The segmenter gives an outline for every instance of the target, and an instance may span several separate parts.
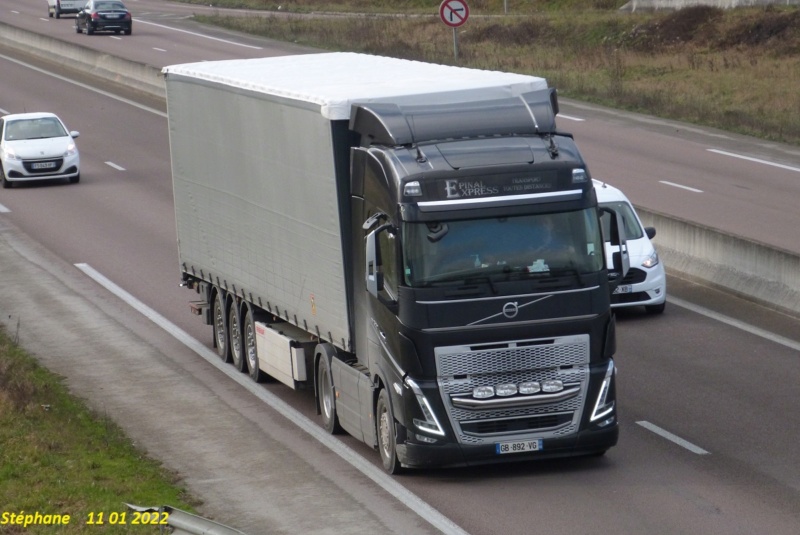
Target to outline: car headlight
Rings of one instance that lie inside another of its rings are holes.
[[[659,263],[659,258],[657,252],[654,250],[652,254],[645,260],[644,260],[641,265],[647,268],[651,268],[655,266]]]
[[[5,159],[10,160],[21,160],[21,158],[17,156],[13,148],[5,148],[3,151],[4,157]]]
[[[77,154],[77,149],[75,144],[74,143],[70,143],[67,147],[67,148],[64,154],[65,157],[72,156],[73,156]]]

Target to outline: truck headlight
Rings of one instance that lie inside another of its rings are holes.
[[[405,384],[410,388],[414,394],[425,419],[413,418],[413,422],[418,430],[439,436],[444,436],[445,434],[443,429],[439,423],[420,387],[411,379],[407,377],[404,380]]]
[[[613,374],[615,370],[613,360],[610,360],[607,371],[600,388],[596,402],[590,418],[590,422],[594,422],[611,414],[614,410],[615,404],[613,400],[609,402],[607,399],[613,377]]]

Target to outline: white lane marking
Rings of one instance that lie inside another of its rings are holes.
[[[15,59],[4,55],[0,54],[0,58],[4,59],[11,62],[40,73],[49,76],[110,98],[130,105],[166,118],[167,114],[158,110],[143,105],[136,102],[114,94],[74,80],[48,71],[27,63]]]
[[[126,169],[112,162],[108,161],[104,163],[105,164],[117,170],[121,171],[125,171]]]
[[[724,151],[716,149],[707,149],[709,152],[741,159],[775,167],[792,171],[796,172],[800,172],[800,168],[776,163],[765,160],[755,158]]]
[[[691,303],[682,299],[670,296],[667,300],[671,303],[689,310],[696,313],[726,324],[738,329],[755,335],[793,350],[800,351],[800,343],[765,330],[748,324],[744,322]]]
[[[248,45],[210,36],[177,28],[137,19],[137,23],[142,24],[147,24],[158,27],[199,37],[237,46],[259,50],[263,49],[263,47]]]
[[[567,115],[558,114],[558,117],[578,122],[584,122],[585,120],[586,119],[571,116]]]
[[[703,193],[703,191],[698,189],[686,186],[671,182],[661,180],[663,181],[658,181],[661,183],[670,186],[683,189],[694,192],[699,193]]]
[[[253,394],[339,456],[432,525],[447,535],[469,535],[461,527],[417,496],[405,488],[387,474],[362,458],[340,440],[328,434],[320,427],[273,394],[263,388],[228,364],[222,362],[215,353],[155,311],[118,286],[86,263],[78,263],[74,266],[162,328],[191,350],[195,352],[223,373]]]
[[[10,209],[1,204],[0,205],[0,213],[10,213]]]
[[[156,51],[162,52],[166,52],[166,49],[159,48],[153,47],[152,49]]]
[[[4,109],[0,108],[0,113],[5,114],[3,115],[10,114],[11,112]]]
[[[698,455],[707,455],[711,453],[675,435],[647,421],[638,421],[636,423],[646,429]]]

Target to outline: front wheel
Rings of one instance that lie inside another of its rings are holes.
[[[8,181],[5,175],[4,171],[0,165],[0,180],[2,183],[2,187],[3,189],[7,189],[12,187],[12,182]]]
[[[226,329],[225,308],[224,298],[221,291],[216,291],[213,306],[213,326],[215,346],[219,357],[225,362],[231,362],[231,354]]]
[[[395,423],[388,392],[385,388],[380,391],[376,407],[377,436],[378,442],[378,448],[384,468],[390,474],[397,474],[401,472],[402,468],[397,457],[396,449],[396,436]]]
[[[79,183],[80,179],[80,174],[78,174],[74,176],[69,178],[69,182],[72,184],[76,184]]]
[[[648,314],[660,314],[664,312],[666,304],[666,301],[662,303],[657,305],[647,305],[646,304],[645,309]]]

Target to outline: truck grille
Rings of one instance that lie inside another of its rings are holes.
[[[461,443],[472,444],[488,444],[501,439],[533,437],[548,438],[568,435],[577,431],[585,401],[589,375],[589,335],[578,335],[558,338],[515,341],[503,344],[439,347],[435,351],[439,388],[451,423]],[[541,382],[557,378],[565,384],[580,385],[577,395],[550,403],[530,404],[537,395],[517,395],[502,407],[470,408],[456,407],[451,398],[470,396],[474,387],[536,381]],[[513,400],[519,400],[519,406],[514,406]]]

